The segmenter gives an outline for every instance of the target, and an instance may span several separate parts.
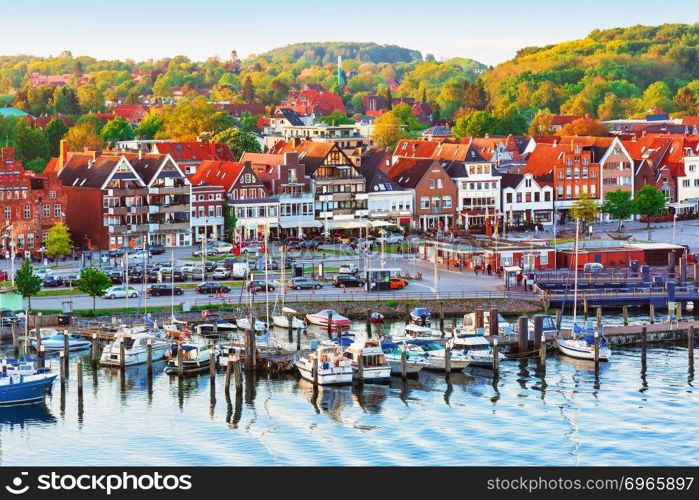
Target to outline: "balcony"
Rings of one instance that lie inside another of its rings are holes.
[[[161,214],[168,213],[189,213],[190,209],[190,204],[162,205],[152,205],[154,204],[148,206],[148,213],[152,214],[156,214],[161,213]]]
[[[148,212],[148,206],[142,205],[134,205],[129,207],[128,213],[132,215],[140,215],[147,214]]]
[[[190,230],[190,222],[174,222],[172,223],[165,223],[157,225],[157,231],[169,231]],[[150,225],[153,226],[153,224]]]
[[[128,210],[128,207],[116,206],[118,207],[108,207],[105,212],[109,215],[123,215],[127,214]]]
[[[148,188],[148,194],[153,195],[190,195],[190,186],[177,186],[167,187],[161,186],[163,187],[152,187]]]
[[[108,229],[109,234],[114,234],[125,233],[130,230],[129,229],[130,225],[110,225],[109,224]]]
[[[148,189],[144,187],[139,187],[135,188],[122,188],[106,189],[107,196],[114,197],[139,196],[144,196],[148,194]]]

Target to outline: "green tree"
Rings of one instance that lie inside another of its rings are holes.
[[[378,148],[394,148],[398,141],[406,137],[407,135],[399,118],[391,111],[384,114],[373,121],[374,126],[372,136]]]
[[[25,163],[25,167],[31,167],[38,172],[42,171],[49,158],[49,144],[45,134],[38,127],[30,127],[22,120],[18,126],[15,142],[17,157]]]
[[[604,100],[597,110],[597,114],[600,120],[606,121],[607,120],[619,119],[624,118],[626,111],[620,98],[615,94],[609,93],[605,95]]]
[[[650,229],[650,218],[657,215],[661,215],[665,213],[667,200],[664,194],[654,186],[646,184],[635,194],[634,204],[636,213],[647,216],[647,228]]]
[[[500,125],[498,118],[490,113],[483,111],[477,111],[458,118],[453,129],[454,136],[459,140],[466,137],[481,137],[496,132]]]
[[[202,136],[210,137],[232,126],[232,120],[227,112],[217,109],[214,104],[207,102],[206,98],[201,96],[194,99],[183,99],[174,107],[169,107],[162,109],[163,126],[156,134],[156,139],[188,140],[196,140]]]
[[[130,124],[126,120],[119,116],[116,116],[115,118],[107,122],[100,132],[100,136],[103,141],[108,142],[132,140],[134,137],[134,131]]]
[[[601,208],[602,212],[610,215],[619,221],[618,232],[621,232],[622,221],[629,218],[635,213],[636,207],[629,191],[620,190],[616,190],[605,194],[605,201]]]
[[[699,105],[697,99],[692,92],[689,87],[685,86],[685,87],[680,88],[674,98],[674,104],[676,105],[677,109],[686,112],[687,115],[696,115],[699,111]]]
[[[596,220],[599,212],[599,207],[594,199],[591,199],[587,194],[581,194],[578,200],[571,205],[570,212],[570,217],[575,220],[579,220],[583,225],[583,231],[591,223]]]
[[[252,82],[250,75],[247,75],[243,81],[241,89],[241,96],[242,100],[246,103],[253,103],[255,98],[255,88]]]
[[[211,140],[217,143],[223,143],[227,144],[234,156],[239,160],[244,152],[257,153],[261,153],[262,151],[260,145],[255,136],[250,133],[231,127],[213,136]]]
[[[28,299],[28,309],[31,310],[31,297],[37,295],[41,289],[42,281],[34,272],[33,267],[28,259],[25,259],[22,265],[15,274],[15,285],[18,291],[23,297]]]
[[[49,145],[49,153],[51,157],[57,157],[60,152],[60,142],[69,130],[61,120],[57,118],[54,118],[49,121],[44,130],[45,135]]]
[[[77,95],[80,106],[83,112],[98,112],[104,110],[104,97],[101,91],[93,84],[86,84],[79,87],[77,91]]]
[[[154,139],[156,135],[162,128],[164,124],[163,118],[156,112],[150,112],[141,122],[134,131],[136,136],[140,139]]]
[[[112,287],[112,282],[106,274],[99,270],[92,268],[85,268],[80,274],[78,283],[76,287],[77,290],[90,296],[93,298],[93,312],[96,308],[96,297],[103,297],[108,288]]]
[[[478,80],[477,82],[473,83],[465,80],[464,85],[463,105],[468,110],[474,111],[485,110],[487,106],[487,94],[483,84],[482,80]]]
[[[51,256],[58,258],[65,256],[71,253],[72,249],[72,243],[68,228],[65,224],[58,222],[52,226],[48,234],[46,246],[46,253]]]
[[[102,141],[99,135],[90,123],[82,123],[70,128],[65,137],[69,151],[81,151],[85,148],[98,151],[102,149]]]
[[[643,94],[643,102],[646,109],[653,107],[661,107],[665,112],[670,112],[674,110],[673,96],[672,91],[667,83],[663,81],[657,81],[647,87]]]
[[[355,123],[353,119],[348,117],[345,113],[343,113],[338,110],[334,110],[333,112],[328,115],[320,116],[317,119],[317,121],[332,125],[351,125]]]
[[[237,219],[232,208],[229,204],[227,199],[225,198],[223,207],[224,221],[224,233],[223,238],[225,242],[232,239],[237,223]]]

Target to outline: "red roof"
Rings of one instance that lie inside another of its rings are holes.
[[[557,145],[545,143],[538,143],[529,157],[523,173],[529,173],[536,177],[546,175],[552,172],[555,165],[559,158],[564,152],[564,148],[560,147]]]
[[[322,90],[308,89],[296,92],[290,92],[287,98],[282,101],[281,107],[292,109],[301,116],[307,116],[314,114],[318,116],[327,115],[336,110],[345,114],[345,108],[341,97],[334,93]]]
[[[194,185],[206,184],[214,186],[222,186],[227,193],[231,189],[245,167],[245,163],[241,162],[223,161],[217,161],[205,160],[199,166],[191,179],[191,184]]]
[[[579,119],[591,119],[587,113],[583,115],[551,115],[551,125],[556,126],[563,126]]]
[[[200,142],[192,141],[190,142],[159,142],[154,144],[154,148],[158,153],[165,154],[169,154],[177,162],[186,162],[211,160],[222,161],[236,161],[233,155],[226,143]]]

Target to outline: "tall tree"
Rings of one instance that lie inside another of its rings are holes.
[[[380,148],[393,148],[397,144],[399,140],[407,136],[400,119],[391,111],[384,114],[374,120],[374,127],[372,136],[376,144]]]
[[[636,209],[631,193],[628,191],[620,190],[616,190],[605,194],[605,201],[601,209],[602,212],[610,215],[619,222],[618,228],[617,232],[621,232],[622,221],[628,219],[635,213]]]
[[[77,91],[77,95],[82,111],[86,113],[89,112],[98,112],[104,110],[104,97],[101,91],[93,84],[86,84],[79,87]]]
[[[105,293],[112,285],[111,279],[102,271],[91,268],[85,268],[80,274],[78,283],[76,287],[77,290],[90,296],[93,300],[93,312],[96,308],[96,297],[102,297]]]
[[[699,107],[698,100],[691,91],[689,87],[685,86],[685,87],[680,88],[674,98],[674,104],[676,105],[677,109],[685,112],[689,115],[696,115],[699,111]]]
[[[132,140],[134,137],[134,131],[130,124],[119,115],[105,124],[100,133],[100,136],[103,141],[108,142]]]
[[[135,135],[140,139],[154,139],[156,135],[162,128],[164,124],[162,116],[158,113],[152,110],[141,122],[135,129]]]
[[[583,136],[595,136],[602,137],[610,135],[608,129],[602,125],[599,121],[591,119],[581,118],[563,126],[560,131],[560,135]]]
[[[37,295],[41,289],[42,281],[34,272],[33,267],[28,259],[24,259],[22,266],[17,271],[15,274],[15,286],[22,297],[28,299],[28,309],[31,310],[31,297]]]
[[[243,82],[241,89],[241,96],[242,100],[246,103],[253,103],[255,98],[255,89],[252,82],[250,75],[246,75]]]
[[[621,100],[615,93],[607,93],[601,105],[598,107],[597,112],[599,119],[604,121],[624,118],[626,112]]]
[[[46,253],[51,256],[58,259],[71,253],[72,249],[71,237],[67,226],[60,222],[58,222],[50,228],[47,239],[46,248]]]
[[[49,158],[49,144],[45,134],[38,127],[29,127],[24,121],[20,121],[17,130],[15,141],[17,155],[23,162],[25,167],[40,173],[45,166]]]
[[[255,136],[250,133],[231,127],[213,136],[212,142],[227,144],[235,158],[239,160],[244,152],[257,153],[262,153],[261,147]]]
[[[69,150],[74,151],[81,151],[85,148],[92,150],[101,150],[102,146],[102,141],[99,135],[95,130],[93,126],[88,123],[82,123],[70,128],[68,132],[65,136]]]
[[[67,133],[69,129],[65,125],[59,118],[54,118],[49,121],[44,130],[45,135],[49,145],[49,152],[51,157],[57,157],[60,152],[60,141]]]
[[[570,215],[572,219],[579,220],[583,225],[583,232],[589,224],[595,221],[599,213],[599,207],[594,199],[592,199],[586,194],[581,194],[578,200],[573,203],[570,209]]]
[[[665,213],[667,200],[664,194],[654,186],[647,184],[635,193],[634,201],[636,213],[647,216],[647,228],[650,229],[650,218]]]

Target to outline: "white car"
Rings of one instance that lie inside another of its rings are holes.
[[[383,236],[378,238],[377,240],[379,243],[383,241],[386,244],[399,244],[404,242],[404,238],[403,235],[399,234],[393,234],[387,233],[387,234]]]
[[[229,278],[231,274],[230,270],[229,270],[224,267],[218,267],[214,269],[213,274],[213,278],[216,279],[224,279]]]
[[[338,272],[341,274],[354,274],[358,272],[359,270],[357,264],[345,263],[340,266]]]
[[[53,272],[51,269],[47,268],[37,268],[33,270],[33,274],[43,280],[47,277],[49,276],[53,276]]]
[[[240,250],[242,254],[252,254],[256,255],[261,252],[262,248],[258,245],[247,245],[249,246],[242,247],[241,250]]]
[[[180,271],[183,273],[193,273],[194,269],[197,267],[201,268],[201,265],[192,263],[190,264],[185,264],[180,267]]]
[[[128,293],[128,298],[137,298],[139,295],[138,291],[134,288],[130,286],[114,286],[107,289],[103,297],[104,298],[114,299],[119,298],[126,298]]]
[[[215,241],[210,243],[210,247],[214,249],[215,253],[221,254],[226,253],[230,253],[233,249],[233,245],[229,243],[221,241]]]
[[[147,260],[151,258],[151,254],[149,251],[145,250],[139,250],[129,255],[129,261],[138,261]]]

